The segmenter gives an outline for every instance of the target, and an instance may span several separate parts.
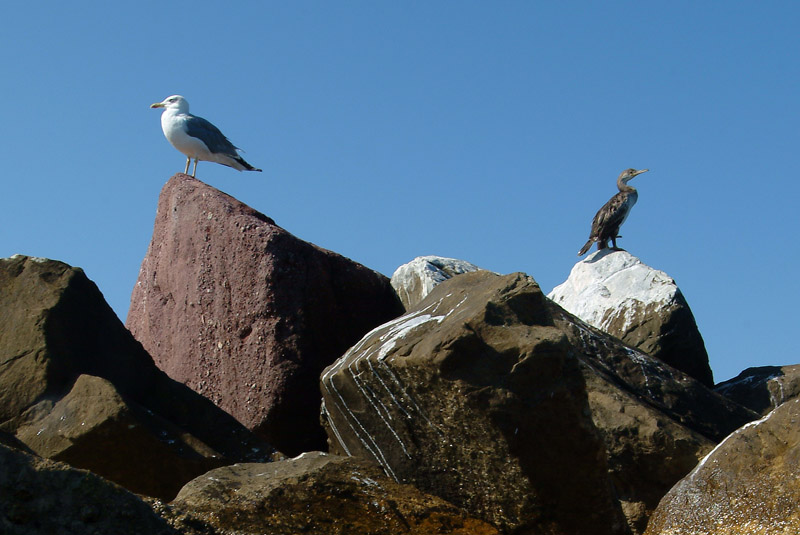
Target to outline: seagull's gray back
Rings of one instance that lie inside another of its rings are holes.
[[[210,151],[217,154],[225,154],[236,157],[238,156],[237,149],[218,128],[208,121],[200,117],[189,114],[186,114],[187,118],[184,122],[187,134],[203,141]]]

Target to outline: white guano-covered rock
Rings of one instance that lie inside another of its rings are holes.
[[[391,284],[397,293],[406,309],[407,310],[420,302],[440,283],[451,278],[456,275],[481,270],[478,266],[462,260],[436,256],[420,256],[396,269],[391,278]]]
[[[605,249],[596,252],[576,264],[565,282],[553,289],[548,297],[571,313],[593,326],[600,329],[690,375],[708,386],[713,386],[713,378],[708,362],[708,355],[691,311],[675,281],[664,272],[648,266],[626,251]]]

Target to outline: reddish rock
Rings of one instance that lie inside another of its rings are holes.
[[[391,287],[388,278],[339,255],[303,241],[276,225],[271,219],[231,197],[182,173],[170,179],[161,192],[152,240],[133,291],[127,326],[165,372],[208,398],[289,455],[325,447],[325,436],[319,424],[320,395],[318,381],[320,372],[372,328],[404,312],[401,303]]]

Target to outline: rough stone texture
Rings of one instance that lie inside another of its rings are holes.
[[[66,535],[70,534],[159,535],[178,535],[177,531],[172,528],[135,495],[89,472],[74,469],[65,464],[43,459],[0,445],[0,532],[4,535]]]
[[[167,377],[118,320],[95,285],[79,269],[51,260],[18,256],[0,260],[0,428],[40,455],[49,456],[98,473],[136,492],[171,499],[185,482],[220,464],[253,459],[264,459],[273,449],[203,397]]]
[[[402,313],[402,306],[387,278],[344,257],[302,241],[276,225],[272,220],[225,194],[186,175],[178,173],[167,182],[160,195],[153,236],[132,295],[127,326],[150,353],[159,367],[172,377],[205,396],[288,455],[325,447],[324,434],[319,424],[319,373],[371,328]]]
[[[480,268],[466,261],[438,256],[423,256],[416,258],[410,262],[397,268],[391,278],[391,284],[400,298],[406,310],[415,306],[425,298],[436,285],[459,274],[476,271]]]
[[[796,397],[800,394],[800,365],[792,365],[790,366],[770,366],[749,368],[733,379],[720,383],[715,387],[715,391],[752,410],[764,415],[785,402]]]
[[[401,485],[386,477],[376,465],[360,460],[315,452],[304,454],[297,458],[265,464],[241,464],[214,470],[188,483],[171,504],[156,508],[177,527],[206,527],[204,533],[248,535],[332,535],[415,534],[493,535],[498,532],[489,525],[470,517],[452,505],[438,498],[423,493],[409,485]]]
[[[800,400],[795,399],[780,406],[764,418],[746,425],[728,437],[687,476],[683,479],[662,499],[647,528],[646,535],[710,535],[784,535],[800,533],[800,414]]]
[[[622,340],[627,344],[659,359],[693,377],[708,387],[713,386],[713,377],[704,343],[695,322],[692,312],[674,280],[665,273],[645,265],[637,258],[625,251],[605,249],[596,252],[576,264],[565,282],[553,289],[548,297],[589,324]]]
[[[587,325],[546,299],[533,279],[522,274],[499,276],[483,271],[458,276],[437,286],[423,302],[401,317],[374,330],[323,373],[323,417],[333,451],[377,460],[390,476],[441,497],[498,526],[503,532],[583,535],[640,532],[659,498],[725,435],[757,415],[717,395],[689,377]]]

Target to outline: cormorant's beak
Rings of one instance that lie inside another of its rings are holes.
[[[643,169],[635,172],[633,176],[637,176],[638,175],[649,171],[649,169]]]
[[[165,107],[165,104],[162,102],[158,102],[160,103],[154,103],[150,105],[150,108],[161,108]]]

